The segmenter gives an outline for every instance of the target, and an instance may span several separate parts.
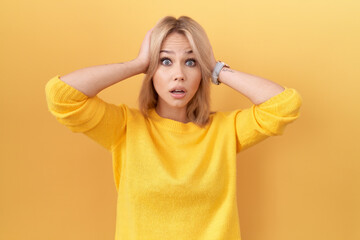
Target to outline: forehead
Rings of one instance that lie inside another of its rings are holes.
[[[192,49],[192,48],[186,36],[185,35],[180,33],[175,32],[168,35],[163,42],[161,48],[161,50],[165,50],[182,51],[187,51]]]

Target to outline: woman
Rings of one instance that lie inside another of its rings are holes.
[[[241,151],[270,136],[282,134],[285,126],[299,117],[299,110],[302,100],[297,91],[262,78],[240,72],[232,69],[224,63],[216,61],[206,34],[198,23],[187,17],[165,17],[152,29],[146,35],[137,58],[129,62],[97,66],[81,69],[61,77],[57,75],[47,83],[46,90],[48,105],[51,112],[59,121],[75,132],[82,132],[112,152],[115,184],[118,192],[117,209],[116,239],[228,239],[240,239],[240,232],[236,196],[236,154]],[[116,106],[103,101],[96,96],[103,89],[139,73],[146,73],[139,98],[140,110],[130,108],[123,104]],[[228,112],[210,113],[209,100],[210,77],[214,84],[224,83],[249,98],[255,104],[247,109]]]

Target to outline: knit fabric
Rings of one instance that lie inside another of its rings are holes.
[[[139,110],[130,108],[123,104],[115,105],[107,103],[96,96],[91,98],[60,80],[59,74],[51,79],[46,86],[46,96],[49,109],[59,122],[74,132],[82,132],[112,152],[114,180],[118,194],[117,205],[115,240],[168,240],[237,240],[241,239],[236,194],[236,154],[268,137],[283,134],[285,126],[298,118],[302,99],[295,89],[285,87],[284,91],[261,104],[252,106],[246,109],[227,112],[218,112],[211,114],[209,124],[202,128],[191,122],[183,123],[160,117],[154,109],[150,110],[149,117],[145,119]]]

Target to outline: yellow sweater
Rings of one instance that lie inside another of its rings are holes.
[[[81,92],[61,81],[58,74],[46,84],[46,93],[49,110],[60,122],[75,132],[82,132],[112,152],[114,178],[118,194],[115,240],[192,240],[241,240],[236,195],[236,154],[241,151],[270,136],[282,134],[286,125],[298,118],[302,99],[296,90],[289,88],[260,105],[254,105],[247,109],[228,112],[218,112],[211,115],[211,121],[204,129],[192,123],[183,123],[161,117],[152,109],[147,120],[138,110],[129,108],[125,105],[115,105],[104,102],[96,96],[89,98]]]

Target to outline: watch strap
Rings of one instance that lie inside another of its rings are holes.
[[[220,81],[218,81],[219,76],[220,72],[221,71],[223,67],[225,67],[229,68],[230,66],[225,63],[221,61],[218,61],[216,64],[212,73],[212,83],[213,83],[217,85],[221,84],[220,83]]]

